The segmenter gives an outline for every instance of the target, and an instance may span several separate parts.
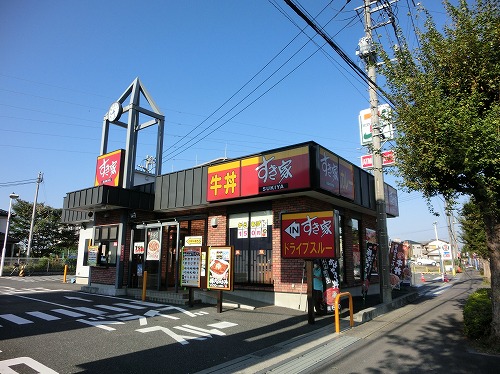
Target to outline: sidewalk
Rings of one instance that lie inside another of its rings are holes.
[[[299,373],[326,358],[334,355],[361,339],[364,327],[369,328],[369,324],[364,324],[377,316],[393,311],[442,286],[446,283],[436,281],[427,283],[395,299],[390,304],[380,304],[363,309],[354,314],[355,325],[351,329],[349,325],[349,313],[342,315],[340,321],[340,333],[336,334],[334,323],[281,343],[204,370],[195,374],[222,374],[237,373],[246,374],[265,373],[290,374]],[[234,304],[242,305],[243,300],[237,300]],[[453,280],[457,280],[462,276],[458,274]],[[332,315],[320,318],[333,318]],[[253,305],[247,305],[249,309]]]

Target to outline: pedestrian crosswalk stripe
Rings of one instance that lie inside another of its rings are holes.
[[[48,321],[58,320],[61,318],[42,312],[37,311],[33,311],[31,312],[25,312],[28,314],[41,319]]]
[[[73,308],[84,313],[96,315],[102,315],[108,313],[105,311],[103,311],[92,308],[86,307],[75,307]]]
[[[53,309],[52,311],[57,313],[72,317],[83,317],[86,315],[78,313],[69,310],[63,309]]]
[[[33,323],[33,321],[28,320],[21,317],[19,317],[13,314],[2,314],[4,315],[0,315],[0,318],[2,318],[6,320],[14,323],[20,325]]]
[[[135,304],[118,303],[113,304],[115,305],[127,308],[136,309],[145,309],[146,307],[147,306],[133,305]]]
[[[106,305],[95,305],[95,307],[96,307],[113,311],[118,312],[124,312],[128,310],[129,309],[122,308]]]

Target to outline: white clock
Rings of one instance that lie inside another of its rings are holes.
[[[111,122],[113,122],[119,119],[123,111],[123,109],[121,103],[117,102],[115,102],[111,104],[111,105],[108,112],[108,120]]]

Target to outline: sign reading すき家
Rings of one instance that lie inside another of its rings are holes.
[[[97,157],[97,161],[95,180],[94,186],[104,185],[113,186],[117,186],[121,185],[122,175],[123,175],[122,168],[124,163],[124,159],[125,151],[121,149]]]
[[[304,146],[286,150],[257,156],[208,167],[207,196],[207,201],[216,201],[241,197],[261,195],[282,192],[310,187],[310,177],[309,146]]]
[[[326,258],[335,258],[334,215],[334,211],[318,211],[320,212],[288,213],[281,214],[281,238],[282,258],[301,258],[305,259]]]

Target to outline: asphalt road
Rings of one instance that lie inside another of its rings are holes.
[[[46,277],[0,277],[0,374],[14,367],[18,373],[33,373],[32,369],[45,373],[193,373],[259,350],[272,347],[279,343],[326,326],[333,326],[333,316],[318,318],[313,326],[307,323],[307,315],[302,312],[271,306],[254,310],[234,309],[217,313],[215,305],[198,305],[191,308],[157,303],[143,302],[132,299],[81,293],[79,285],[62,283],[62,276]]]
[[[469,272],[448,283],[439,282],[415,302],[350,329],[344,318],[341,335],[334,334],[333,316],[317,318],[315,325],[308,325],[306,313],[278,307],[265,307],[254,310],[226,309],[220,314],[213,305],[198,305],[191,308],[158,303],[142,302],[128,298],[111,297],[81,293],[79,285],[61,283],[62,277],[0,278],[0,373],[11,373],[12,369],[21,374],[86,373],[230,373],[424,373],[431,372],[462,373],[490,373],[496,371],[500,363],[500,357],[480,355],[472,350],[462,335],[462,307],[468,295],[483,284],[477,273]]]
[[[484,286],[478,273],[468,272],[457,280],[432,290],[413,303],[386,314],[346,332],[343,336],[352,338],[356,341],[347,348],[332,356],[306,371],[308,373],[431,373],[445,373],[449,374],[460,373],[491,373],[498,372],[500,365],[500,356],[486,355],[475,352],[462,333],[462,312],[467,296],[477,288]]]

